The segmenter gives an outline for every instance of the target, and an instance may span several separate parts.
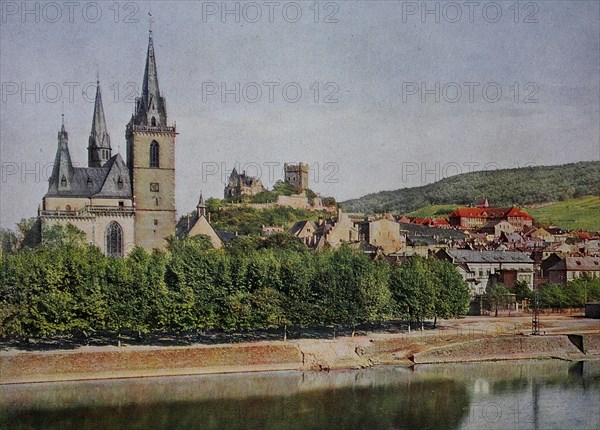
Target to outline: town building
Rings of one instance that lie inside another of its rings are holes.
[[[588,276],[594,278],[600,278],[600,257],[592,256],[581,256],[577,257],[574,256],[570,257],[566,257],[548,270],[548,282],[556,284],[565,284],[581,276]]]
[[[470,208],[468,207],[461,207],[453,211],[449,216],[449,221],[451,226],[466,229],[479,229],[491,223],[502,221],[506,221],[513,225],[517,231],[522,231],[525,227],[533,225],[533,220],[531,216],[525,212],[515,207],[507,208],[477,207]]]
[[[512,288],[517,281],[524,282],[533,290],[534,272],[534,262],[527,254],[519,252],[498,251],[486,250],[481,251],[469,250],[447,249],[437,252],[436,257],[449,261],[455,265],[465,281],[468,285],[472,295],[479,295],[484,293],[487,287],[495,283],[501,284],[508,288]]]
[[[359,239],[361,242],[365,242],[376,248],[380,248],[384,254],[389,254],[398,251],[406,246],[406,236],[401,234],[400,223],[386,218],[382,218],[371,221],[364,221],[357,224]]]
[[[221,249],[223,246],[223,242],[219,234],[215,231],[210,223],[210,214],[207,214],[206,205],[202,193],[201,194],[196,209],[196,215],[186,217],[184,231],[179,232],[177,236],[187,236],[191,237],[201,235],[208,236],[214,249]]]

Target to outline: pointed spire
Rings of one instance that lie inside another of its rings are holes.
[[[142,91],[142,97],[149,99],[153,97],[160,98],[160,93],[159,89],[157,71],[154,49],[153,42],[152,30],[149,31],[149,39],[146,62],[143,84]]]
[[[160,94],[155,55],[152,30],[150,29],[145,68],[141,95],[136,101],[136,108],[133,120],[133,125],[139,125],[157,127],[163,127],[167,125],[166,103],[164,99]]]
[[[199,201],[197,207],[198,217],[204,216],[205,218],[206,214],[206,207],[203,196],[202,192],[201,190]]]
[[[99,80],[99,76],[97,76],[97,88],[94,109],[91,132],[90,133],[88,151],[88,163],[89,167],[102,167],[111,156],[111,151],[110,138],[107,130],[102,101],[101,90]]]
[[[62,120],[61,129],[58,134],[58,145],[53,168],[52,174],[49,181],[49,193],[58,193],[70,190],[73,177],[74,170],[71,159],[68,146],[68,134],[65,129],[64,114],[62,114]]]

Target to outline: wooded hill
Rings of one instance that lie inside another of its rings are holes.
[[[487,197],[493,206],[521,206],[559,201],[589,195],[600,195],[600,162],[594,161],[552,166],[542,166],[473,172],[452,176],[424,186],[375,193],[340,203],[346,212],[385,212],[389,211],[407,213],[432,205],[469,205],[483,197]]]

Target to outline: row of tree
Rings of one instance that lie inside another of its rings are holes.
[[[374,261],[362,253],[343,247],[338,250],[311,251],[294,238],[282,234],[272,236],[266,240],[248,238],[236,240],[224,250],[214,251],[205,237],[173,239],[166,252],[148,253],[136,247],[125,259],[107,258],[97,248],[84,243],[84,239],[76,230],[57,226],[45,236],[45,242],[38,247],[4,255],[0,265],[0,335],[5,337],[46,336],[73,333],[87,334],[97,331],[177,332],[214,329],[228,331],[294,326],[350,326],[399,318],[416,322],[431,319],[459,317],[468,311],[469,297],[467,286],[451,264],[434,259],[412,258],[399,267],[383,261]]]
[[[541,309],[552,309],[556,311],[560,311],[566,308],[581,308],[588,302],[600,302],[600,279],[585,274],[569,282],[565,285],[551,284],[545,284],[540,286],[533,292],[525,282],[518,282],[510,289],[509,289],[498,283],[487,288],[484,297],[491,311],[495,311],[496,317],[499,309],[510,304],[514,293],[514,300],[521,302],[526,300],[530,308],[537,306]]]

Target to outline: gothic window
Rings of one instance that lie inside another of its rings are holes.
[[[117,181],[117,185],[118,189],[123,189],[124,184],[122,179],[119,175],[119,177]]]
[[[67,185],[67,181],[65,176],[63,175],[61,179],[61,187],[66,187]]]
[[[159,145],[156,141],[152,141],[151,145],[150,146],[150,167],[159,167]]]
[[[152,117],[151,120],[151,124],[154,128],[156,125],[156,121],[155,117]]]
[[[68,212],[72,211],[72,209],[70,205],[66,205],[66,209],[65,207],[66,211],[68,211]]]
[[[106,230],[106,255],[110,257],[123,257],[123,232],[121,226],[116,222],[111,222],[108,226]]]
[[[87,185],[88,187],[92,187],[93,186],[93,182],[91,178],[89,176],[87,179]]]

